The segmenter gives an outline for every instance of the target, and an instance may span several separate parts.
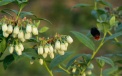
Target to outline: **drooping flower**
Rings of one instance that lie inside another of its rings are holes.
[[[22,43],[19,43],[18,47],[19,46],[22,52],[23,50],[24,52],[24,47]]]
[[[55,48],[56,50],[60,50],[60,41],[57,40],[55,43]]]
[[[45,58],[47,57],[47,53],[43,53],[42,55],[44,59]]]
[[[32,31],[32,29],[31,24],[27,24],[26,28],[26,32],[29,33],[33,32]]]
[[[67,36],[66,39],[69,44],[71,44],[73,41],[74,40],[70,37],[72,36]]]
[[[67,50],[67,48],[65,44],[63,43],[61,43],[61,48],[59,48],[63,51]]]
[[[39,61],[39,62],[42,66],[43,62],[43,59],[40,58]]]
[[[47,45],[45,45],[44,50],[45,53],[48,53],[50,50]]]
[[[36,26],[34,26],[33,25],[32,30],[33,35],[38,35],[38,30]]]
[[[58,50],[58,52],[60,55],[64,55],[64,51],[60,50]]]
[[[9,35],[7,32],[3,32],[3,36],[7,38]]]
[[[38,48],[38,52],[39,56],[41,54],[43,54],[43,46],[40,45]]]
[[[13,33],[17,35],[19,32],[19,27],[17,26],[15,26],[13,32]]]
[[[53,49],[52,45],[49,45],[49,49],[50,51],[48,52],[53,53]]]
[[[12,54],[14,50],[14,48],[13,44],[10,44],[9,49],[10,54]]]
[[[4,32],[7,31],[7,24],[5,23],[3,23],[2,28],[3,33]]]
[[[13,26],[10,24],[11,25],[8,25],[7,31],[10,35],[11,34],[13,30]]]
[[[29,39],[33,36],[32,35],[31,33],[25,33],[25,39]]]
[[[21,39],[25,38],[24,37],[24,33],[23,30],[20,30],[18,34],[18,38]]]
[[[51,59],[55,58],[54,57],[54,53],[50,52],[52,53],[49,53]]]

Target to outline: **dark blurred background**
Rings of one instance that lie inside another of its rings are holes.
[[[29,1],[28,5],[24,8],[24,11],[30,11],[34,13],[37,17],[41,18],[45,18],[52,22],[53,25],[51,25],[48,23],[44,21],[41,21],[41,25],[39,26],[45,26],[49,27],[49,30],[41,36],[48,36],[50,37],[54,35],[55,33],[71,35],[72,36],[74,40],[73,44],[72,44],[69,46],[68,51],[73,51],[74,53],[73,57],[75,55],[78,53],[91,53],[90,49],[89,49],[83,45],[72,35],[70,31],[78,31],[83,33],[86,34],[88,33],[90,28],[94,26],[95,26],[95,19],[91,14],[91,7],[77,8],[71,8],[75,5],[79,3],[87,3],[92,5],[94,4],[93,0],[29,0]],[[49,76],[49,75],[45,68],[38,63],[38,61],[36,62],[32,65],[30,65],[30,61],[29,60],[25,58],[22,58],[11,64],[7,70],[4,70],[4,69],[1,62],[0,65],[0,76]],[[110,52],[114,52],[114,49],[117,47],[113,44],[102,47],[101,51],[97,54],[99,55],[103,55],[106,54]],[[122,5],[122,0],[105,0],[108,1],[114,6],[112,7],[117,7],[121,5]],[[19,8],[17,6],[13,4],[8,4],[10,5],[0,7],[0,9],[6,8],[17,9]],[[67,75],[65,74],[55,72],[55,76],[58,76]],[[93,41],[97,44],[99,42],[95,41]],[[4,15],[0,14],[0,18],[1,17]]]

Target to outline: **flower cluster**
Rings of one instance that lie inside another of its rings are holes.
[[[23,44],[21,44],[32,37],[32,35],[36,35],[34,36],[38,35],[38,29],[36,25],[30,20],[28,20],[25,18],[21,20],[20,20],[17,22],[13,20],[6,17],[4,17],[1,21],[1,28],[3,35],[2,33],[3,37],[8,38],[9,38],[10,45],[9,46],[9,52],[12,54],[14,50],[15,50],[18,55],[22,55],[22,51],[24,50]]]
[[[38,55],[42,55],[43,57],[44,58],[45,58],[49,55],[50,58],[53,59],[55,54],[57,54],[64,55],[65,51],[67,51],[68,44],[70,44],[74,41],[73,40],[70,36],[65,35],[61,35],[57,37],[56,35],[54,38],[48,39],[41,39],[40,42],[41,40],[40,44],[39,44],[37,49]],[[43,63],[43,59],[41,59],[38,61],[42,64]]]
[[[74,63],[68,68],[70,72],[71,71],[72,74],[77,75],[78,74],[79,75],[80,74],[82,76],[87,76],[88,74],[88,76],[92,74],[92,70],[94,69],[94,65],[92,63],[87,67],[86,71],[82,74],[81,73],[84,67],[86,67],[86,65],[83,65],[85,64],[81,61],[76,61],[78,60],[74,61]]]

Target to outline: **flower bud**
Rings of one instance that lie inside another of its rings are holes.
[[[13,34],[15,33],[12,34],[13,38],[16,38],[17,36],[17,34]]]
[[[14,50],[13,44],[10,44],[9,49],[10,54],[12,54]]]
[[[56,50],[60,50],[60,41],[57,40],[55,43],[55,48]]]
[[[30,64],[33,64],[35,62],[32,60],[30,60]]]
[[[3,33],[4,32],[7,31],[7,24],[5,23],[3,23],[2,28]]]
[[[67,50],[67,48],[64,43],[61,43],[61,50],[63,51]]]
[[[25,42],[25,38],[23,38],[19,39],[23,42]]]
[[[95,66],[91,63],[88,67],[89,70],[92,70],[94,67]]]
[[[19,27],[17,26],[15,26],[13,32],[14,34],[18,34],[19,32]]]
[[[43,62],[43,59],[39,59],[39,62],[42,66]]]
[[[3,32],[3,36],[7,38],[9,35],[7,32]]]
[[[25,39],[29,39],[33,36],[32,35],[31,33],[25,33]]]
[[[71,44],[73,41],[73,39],[69,36],[66,37],[67,42]]]
[[[91,70],[87,70],[86,73],[87,75],[91,75],[92,73],[92,71]]]
[[[50,50],[47,45],[44,47],[45,54],[46,52],[47,54]]]
[[[43,53],[42,55],[44,59],[45,58],[47,57],[47,53]]]
[[[15,45],[15,50],[16,52],[20,50],[19,49],[18,45]]]
[[[32,29],[33,36],[34,35],[38,35],[38,31],[37,27],[33,26]]]
[[[50,51],[48,52],[53,53],[53,49],[52,45],[49,45],[49,49]]]
[[[20,30],[18,34],[18,38],[20,39],[24,38],[24,34],[23,30]]]
[[[58,50],[58,52],[60,55],[64,55],[64,51],[60,50]]]
[[[19,48],[20,46],[21,51],[24,51],[24,47],[22,43],[19,43]]]
[[[77,72],[76,71],[76,67],[73,67],[72,72],[73,73]]]
[[[54,57],[54,53],[49,53],[51,59],[55,58]]]
[[[43,54],[43,47],[40,45],[38,48],[38,52],[39,56],[41,54]]]
[[[68,43],[66,42],[64,43],[66,47],[68,47]]]
[[[31,24],[27,24],[26,28],[26,32],[29,33],[33,32],[32,31],[32,29]]]
[[[84,73],[80,76],[86,76],[86,73]]]
[[[19,55],[22,55],[22,51],[20,50],[15,52]]]
[[[11,34],[13,30],[13,26],[12,25],[8,25],[7,31],[10,35]]]

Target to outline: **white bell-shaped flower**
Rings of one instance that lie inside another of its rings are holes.
[[[44,47],[40,45],[38,48],[38,53],[39,55],[44,53],[42,52],[44,51],[43,48]]]
[[[9,35],[7,32],[3,32],[3,36],[7,38]]]
[[[24,52],[24,47],[22,43],[19,43],[18,47],[19,46],[22,52],[23,50]]]
[[[17,26],[15,26],[13,32],[14,34],[18,34],[19,32],[19,27]]]
[[[31,33],[25,33],[25,39],[29,39],[33,36],[32,35]]]
[[[38,35],[38,30],[36,26],[34,26],[33,25],[32,30],[33,35]]]
[[[50,50],[46,44],[44,48],[45,53],[48,53]]]
[[[55,43],[55,48],[56,50],[60,50],[60,41],[57,40]]]
[[[33,32],[32,31],[32,27],[31,24],[27,24],[26,28],[26,32],[29,33]]]
[[[19,39],[23,42],[25,42],[25,38],[23,38]]]
[[[58,50],[58,52],[60,55],[64,55],[64,51],[60,50]]]
[[[73,67],[72,72],[73,73],[77,72],[76,71],[76,67]]]
[[[53,59],[54,57],[54,53],[49,53],[50,58]]]
[[[43,59],[40,58],[39,61],[40,64],[43,65]]]
[[[13,26],[10,24],[11,25],[8,25],[7,31],[10,35],[11,34],[13,30]]]
[[[67,48],[65,44],[63,43],[61,43],[61,48],[60,49],[64,51],[68,49]]]
[[[42,55],[44,59],[45,58],[47,57],[47,53],[43,53]]]
[[[2,28],[3,33],[4,32],[7,31],[7,24],[5,23],[3,23]]]
[[[12,37],[15,38],[17,37],[17,34],[12,33]]]
[[[25,38],[24,37],[24,33],[23,30],[20,30],[18,34],[18,38],[21,39]]]
[[[16,52],[19,56],[22,55],[22,51],[20,50]]]
[[[52,45],[49,45],[49,49],[50,51],[48,52],[53,53],[53,49]]]
[[[72,36],[67,36],[66,39],[69,44],[71,44],[73,41],[74,40],[70,37]]]
[[[10,54],[12,54],[14,50],[14,48],[13,44],[10,44],[9,49]]]

